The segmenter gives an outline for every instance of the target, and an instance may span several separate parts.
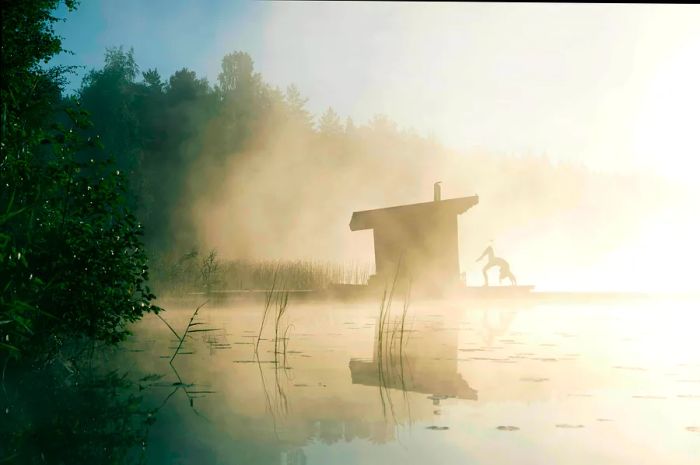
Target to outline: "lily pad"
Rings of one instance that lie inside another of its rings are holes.
[[[499,426],[495,429],[502,431],[516,431],[520,429],[519,427],[508,425],[504,426]]]

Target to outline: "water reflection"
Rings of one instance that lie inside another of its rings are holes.
[[[477,400],[478,394],[458,372],[458,329],[445,327],[444,323],[431,321],[420,323],[410,331],[414,334],[402,348],[394,350],[381,350],[380,336],[378,328],[374,339],[374,355],[372,360],[351,359],[349,365],[353,384],[359,384],[432,395],[435,399],[453,397],[461,399]]]
[[[514,320],[518,310],[505,308],[507,309],[490,310],[492,311],[483,310],[482,324],[484,331],[484,342],[487,346],[491,346],[496,339],[507,334]]]
[[[102,370],[89,366],[87,361],[83,367],[55,362],[46,367],[12,371],[4,378],[2,393],[2,416],[0,422],[0,462],[19,463],[139,463],[143,460],[150,425],[155,421],[156,409],[146,408],[143,403],[143,391],[156,379],[151,376],[132,381],[123,372]]]
[[[607,425],[625,429],[627,437],[643,438],[650,433],[679,441],[675,457],[687,457],[688,440],[677,434],[690,435],[698,422],[686,413],[688,403],[695,402],[694,384],[677,381],[697,379],[698,352],[684,360],[662,360],[676,372],[675,379],[664,379],[649,355],[638,361],[639,347],[631,342],[618,343],[621,325],[638,334],[641,312],[608,310],[604,314],[589,307],[541,307],[526,309],[517,305],[466,306],[460,303],[415,305],[401,324],[401,309],[380,321],[375,305],[291,303],[288,322],[294,326],[287,340],[274,342],[274,328],[265,331],[257,352],[254,348],[260,328],[261,308],[256,305],[211,308],[201,316],[201,326],[221,330],[193,333],[185,348],[186,355],[177,357],[176,368],[182,379],[198,385],[179,388],[161,410],[151,430],[147,454],[150,463],[304,464],[325,463],[425,463],[426,454],[448,459],[443,463],[511,463],[509,456],[493,461],[482,450],[522,450],[524,441],[542,448],[528,452],[540,462],[576,463],[566,453],[582,441],[595,442],[596,447],[616,448],[615,441],[627,441],[611,433]],[[166,328],[145,321],[137,330],[141,341],[155,341],[149,350],[129,354],[143,372],[168,373],[167,360],[152,356],[172,354],[173,341]],[[663,395],[669,413],[666,430],[644,421],[654,408],[642,395]],[[160,392],[150,392],[149,405],[158,406],[174,387],[165,381]],[[175,329],[185,327],[192,311],[184,308],[181,315],[168,311]],[[191,409],[186,391],[217,391],[194,401],[200,416]],[[562,449],[540,446],[549,434],[559,434]],[[649,369],[643,372],[614,369],[635,364]],[[574,429],[557,425],[585,425]]]

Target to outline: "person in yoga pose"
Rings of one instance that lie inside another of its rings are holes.
[[[494,267],[499,267],[500,270],[499,275],[499,282],[502,282],[506,278],[510,279],[512,285],[518,285],[515,277],[510,270],[509,264],[502,258],[495,256],[492,246],[489,245],[484,251],[482,255],[476,260],[477,262],[481,260],[486,256],[488,256],[488,261],[482,270],[485,281],[485,286],[488,286],[488,270]]]

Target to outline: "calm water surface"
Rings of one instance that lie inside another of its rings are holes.
[[[119,355],[119,365],[136,375],[162,374],[145,392],[150,405],[161,405],[147,443],[148,463],[163,464],[596,464],[700,464],[700,358],[698,302],[661,300],[597,303],[537,303],[411,302],[400,330],[403,302],[396,298],[379,337],[379,303],[311,303],[291,300],[279,326],[277,347],[275,351],[273,304],[256,355],[255,348],[263,311],[263,302],[243,301],[206,305],[194,321],[193,331],[170,368],[168,361],[178,344],[173,333],[153,315],[136,325],[134,336]],[[163,315],[178,333],[186,327],[197,302],[162,302],[168,310]]]

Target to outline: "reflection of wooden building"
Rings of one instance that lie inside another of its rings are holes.
[[[373,229],[375,254],[376,274],[370,278],[370,283],[378,283],[382,285],[391,281],[401,260],[401,275],[410,277],[413,283],[419,287],[442,287],[459,282],[458,226],[457,217],[478,203],[478,196],[474,196],[444,200],[439,199],[439,190],[436,190],[435,201],[371,210],[354,212],[350,222],[351,231]]]
[[[385,388],[449,397],[471,400],[478,400],[477,391],[470,387],[468,383],[464,380],[456,370],[444,371],[444,363],[425,360],[419,360],[406,358],[404,362],[403,373],[400,363],[387,364],[380,367],[377,361],[350,360],[349,365],[353,384],[360,384],[370,386],[381,386]]]
[[[352,359],[349,363],[352,383],[427,394],[471,400],[477,400],[477,393],[459,373],[457,360],[458,330],[445,328],[443,324],[421,324],[413,330],[410,343],[405,344],[403,349],[398,348],[400,341],[394,338],[392,344],[390,335],[386,334],[383,342],[379,341],[378,330],[375,334],[373,360]]]

